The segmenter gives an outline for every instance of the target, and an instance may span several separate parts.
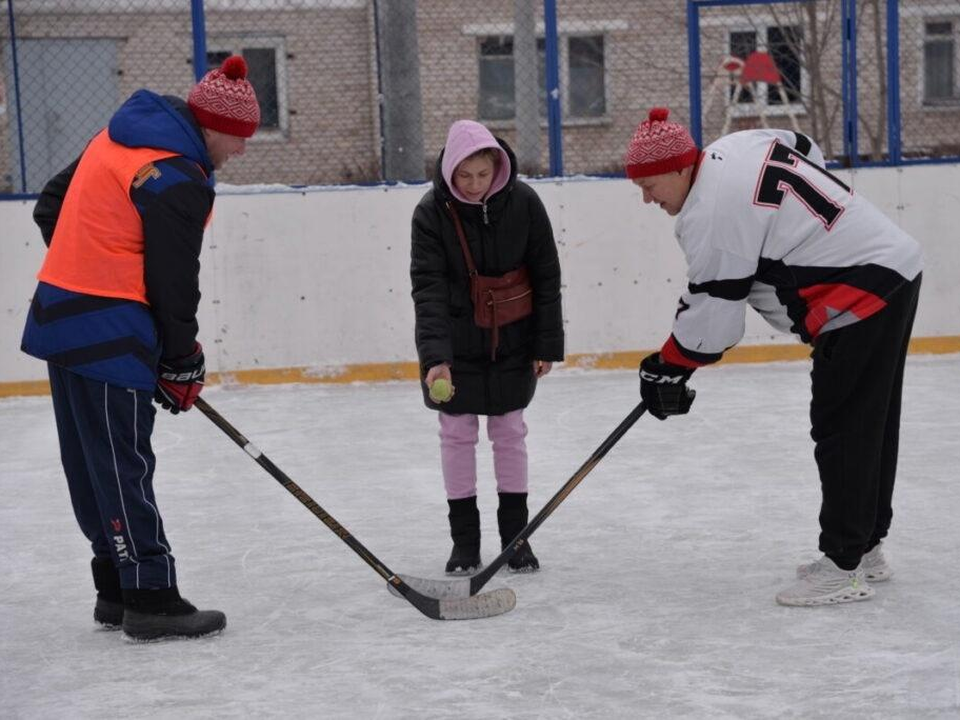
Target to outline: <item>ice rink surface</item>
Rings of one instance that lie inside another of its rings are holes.
[[[224,635],[211,639],[136,645],[94,627],[88,549],[73,519],[60,463],[49,397],[0,399],[0,605],[0,716],[7,718],[712,718],[958,718],[960,711],[960,355],[908,359],[894,527],[884,547],[896,574],[868,602],[812,609],[778,607],[773,595],[792,580],[796,564],[817,556],[819,489],[808,431],[809,365],[801,362],[702,369],[692,380],[699,394],[690,416],[662,422],[644,416],[531,538],[544,570],[522,577],[502,572],[487,587],[510,586],[518,593],[517,609],[499,618],[463,622],[431,621],[388,593],[380,577],[198,411],[176,417],[159,413],[153,445],[158,456],[157,495],[178,566],[182,594],[199,606],[223,609],[229,618]],[[449,547],[435,414],[423,408],[416,383],[210,388],[204,397],[393,571],[440,578]],[[542,506],[638,402],[636,373],[561,370],[544,379],[528,412],[532,514]],[[485,560],[497,555],[496,498],[488,441],[482,436],[479,457]]]

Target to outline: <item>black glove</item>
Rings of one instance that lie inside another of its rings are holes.
[[[158,378],[154,400],[172,413],[177,415],[181,410],[186,411],[192,407],[203,388],[205,373],[205,360],[201,345],[197,343],[191,355],[175,359],[161,359],[158,366]]]
[[[655,353],[644,358],[641,363],[639,372],[641,381],[640,390],[641,397],[649,413],[660,420],[665,420],[668,416],[686,414],[690,409],[696,394],[695,390],[687,387],[686,382],[693,373],[692,369],[661,362],[659,353]]]

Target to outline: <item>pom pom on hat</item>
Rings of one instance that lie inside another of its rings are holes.
[[[220,69],[226,77],[232,80],[246,79],[248,72],[248,68],[245,59],[241,56],[234,55],[227,58],[223,63]]]
[[[649,122],[665,122],[669,115],[669,109],[665,108],[657,107],[650,110],[649,117]]]
[[[700,152],[686,128],[681,124],[668,122],[669,108],[656,107],[650,110],[648,119],[640,123],[629,145],[623,161],[628,178],[647,177],[680,170],[695,163]]]
[[[210,71],[194,86],[188,97],[188,106],[201,127],[240,137],[251,137],[260,124],[260,110],[253,87],[246,78],[248,69],[245,60],[240,56],[230,56],[223,63],[221,67]]]

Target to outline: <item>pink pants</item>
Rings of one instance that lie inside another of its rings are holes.
[[[441,463],[447,498],[453,500],[477,495],[476,447],[479,437],[479,417],[473,414],[452,415],[439,412],[441,450]],[[496,416],[487,416],[487,435],[493,446],[493,462],[498,492],[517,493],[527,492],[528,481],[527,466],[527,454],[525,442],[527,427],[523,420],[523,409]]]

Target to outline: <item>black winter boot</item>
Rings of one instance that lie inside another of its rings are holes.
[[[454,544],[450,557],[446,565],[445,572],[449,575],[465,575],[474,573],[482,568],[482,564],[480,556],[480,518],[477,506],[477,497],[473,496],[468,498],[453,500],[448,500],[449,510],[449,519],[451,534]]]
[[[527,493],[499,493],[498,521],[502,550],[506,548],[517,534],[528,524]],[[511,572],[535,572],[539,570],[539,561],[533,553],[528,542],[524,541],[522,545],[508,561],[508,566]]]
[[[94,620],[105,629],[112,630],[119,630],[123,621],[124,608],[119,573],[110,557],[94,557],[91,562],[94,584],[97,591],[97,598],[94,610]]]
[[[195,638],[218,633],[226,626],[226,618],[222,612],[214,610],[201,611],[181,597],[177,587],[166,589],[138,590],[123,590],[123,598],[125,607],[122,628],[126,636],[136,641],[150,641],[168,638]]]

